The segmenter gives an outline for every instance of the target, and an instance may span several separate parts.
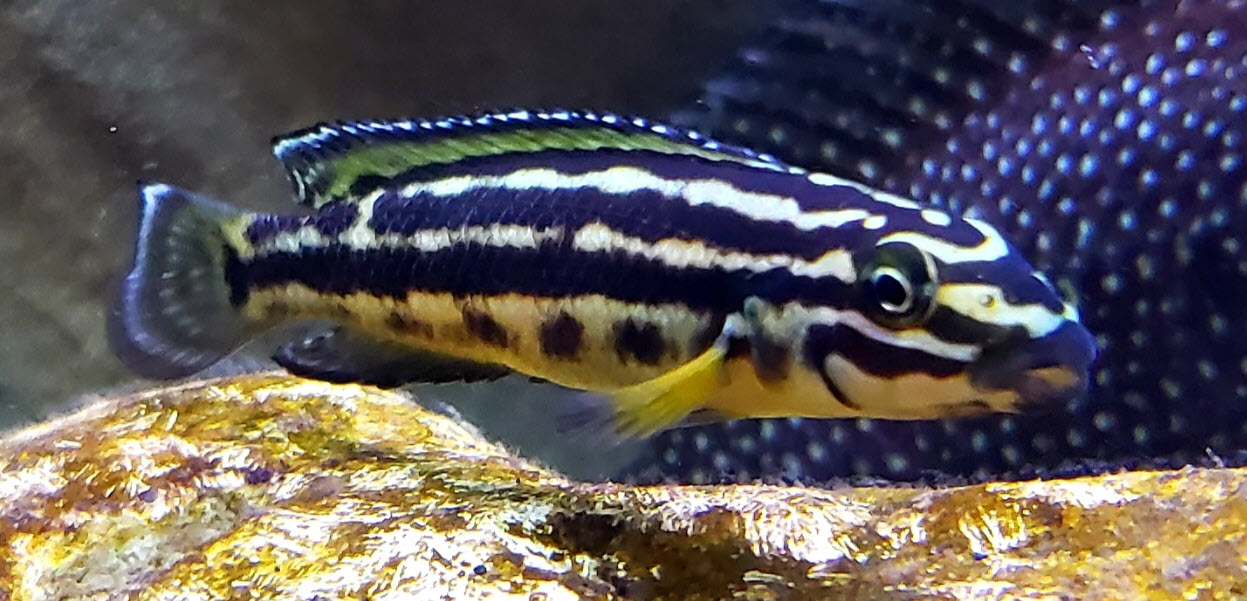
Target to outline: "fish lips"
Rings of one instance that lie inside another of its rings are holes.
[[[970,382],[979,390],[1011,390],[1017,393],[1019,406],[1050,405],[1067,401],[1082,394],[1087,389],[1090,367],[1097,355],[1094,338],[1081,324],[1067,320],[1056,329],[1040,338],[1031,338],[1022,327],[1012,330],[999,340],[987,345],[969,369]]]

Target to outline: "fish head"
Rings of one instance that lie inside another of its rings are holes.
[[[943,418],[993,412],[1016,412],[1029,405],[1053,405],[1073,399],[1085,389],[1090,366],[1097,354],[1094,338],[1080,322],[1076,307],[1062,298],[1055,287],[991,226],[978,220],[947,218],[939,228],[915,228],[883,233],[853,254],[857,273],[850,306],[842,322],[815,333],[806,344],[833,395],[867,415],[901,419]]]

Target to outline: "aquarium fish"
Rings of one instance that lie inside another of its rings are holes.
[[[1095,350],[1075,311],[987,222],[963,219],[835,177],[808,172],[659,123],[599,113],[518,111],[471,118],[324,124],[275,140],[275,153],[288,169],[298,200],[316,212],[300,216],[248,213],[164,184],[144,184],[135,265],[124,281],[110,330],[117,356],[139,374],[158,378],[185,376],[209,366],[267,327],[304,320],[333,322],[334,328],[285,343],[273,357],[296,375],[383,385],[497,378],[513,371],[609,399],[609,420],[585,424],[628,437],[645,436],[686,420],[795,415],[920,419],[1019,409],[1022,405],[1063,400],[1080,388]]]
[[[929,423],[862,421],[762,420],[670,432],[654,441],[648,458],[628,472],[639,480],[718,481],[782,474],[809,483],[857,474],[909,480],[931,472],[986,477],[1040,472],[1073,460],[1182,462],[1247,448],[1247,52],[1247,3],[1237,0],[1063,1],[789,0],[762,38],[742,49],[730,67],[707,82],[702,99],[676,120],[727,142],[749,145],[797,165],[830,173],[991,221],[1060,287],[1077,293],[1085,322],[1101,348],[1088,392],[1040,421],[997,416]]]

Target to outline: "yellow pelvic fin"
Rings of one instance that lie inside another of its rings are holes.
[[[725,330],[710,348],[692,360],[655,378],[607,393],[614,412],[614,428],[618,434],[626,438],[644,438],[676,425],[705,402],[723,383],[723,368],[727,352],[728,335]]]

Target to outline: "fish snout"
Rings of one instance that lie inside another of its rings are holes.
[[[970,382],[978,389],[984,391],[1010,390],[1016,393],[1018,407],[1060,404],[1081,395],[1087,388],[1091,366],[1097,355],[1095,340],[1087,329],[1077,321],[1065,320],[1056,328],[1041,337],[1031,338],[1023,328],[1016,328],[998,340],[987,345],[969,370]]]

